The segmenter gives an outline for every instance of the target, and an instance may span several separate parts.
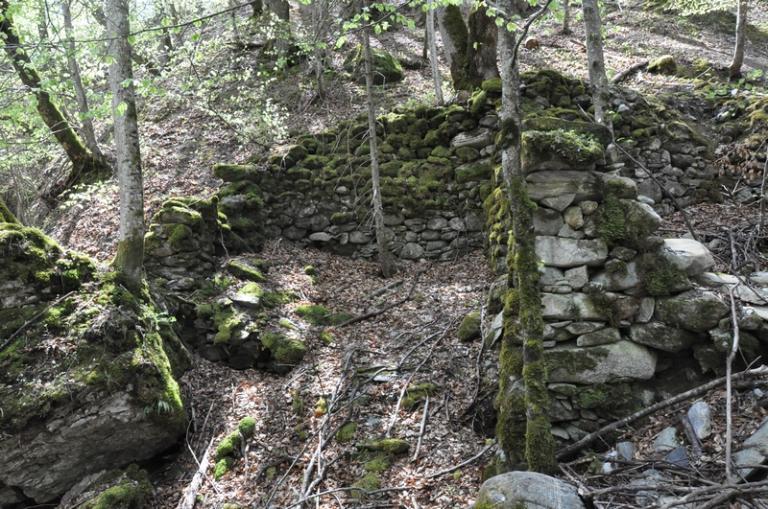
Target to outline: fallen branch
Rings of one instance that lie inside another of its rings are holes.
[[[410,288],[408,294],[403,298],[385,307],[351,318],[337,326],[340,328],[345,327],[380,315],[411,300],[421,275],[425,271],[421,271],[417,273],[413,283]]]
[[[212,437],[207,447],[199,464],[199,466],[190,483],[185,489],[181,499],[175,509],[193,509],[196,502],[197,494],[201,486],[210,463],[210,453],[215,439]]]
[[[726,480],[730,483],[734,482],[732,474],[732,442],[733,438],[732,419],[732,373],[733,361],[739,348],[739,330],[736,304],[733,292],[733,286],[728,287],[730,299],[733,332],[732,345],[726,363],[726,431],[725,468]]]
[[[612,84],[618,84],[639,71],[644,69],[648,66],[649,62],[648,60],[645,60],[634,64],[628,68],[621,72],[615,75],[611,80]]]
[[[427,394],[425,401],[422,419],[420,426],[419,434],[415,451],[411,461],[415,462],[418,458],[425,430],[428,417],[429,402],[430,402],[429,396]]]
[[[609,432],[614,431],[630,423],[670,406],[700,395],[705,393],[712,389],[722,385],[726,382],[727,377],[722,377],[647,407],[624,418],[607,425],[602,428],[563,448],[557,454],[557,459],[562,460],[569,457],[588,446],[597,439]],[[745,370],[732,376],[732,381],[768,375],[768,366],[763,365],[757,368]]]
[[[401,487],[383,488],[369,491],[358,487],[346,487],[336,488],[311,495],[301,499],[287,506],[283,507],[283,509],[290,509],[304,504],[309,501],[318,497],[341,492],[360,492],[367,496],[375,495],[381,493],[396,491],[406,491],[411,488],[402,485]]]
[[[496,439],[485,447],[478,453],[474,456],[456,465],[439,471],[435,473],[431,474],[426,477],[428,479],[432,479],[446,474],[451,473],[475,461],[484,455],[489,451],[494,448],[497,444]]]

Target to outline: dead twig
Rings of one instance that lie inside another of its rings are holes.
[[[338,325],[338,328],[345,327],[380,315],[411,300],[416,287],[420,278],[424,271],[421,271],[417,273],[413,283],[410,288],[408,294],[403,298],[387,306],[349,319]]]
[[[426,477],[428,479],[432,479],[446,474],[451,473],[475,461],[480,458],[497,445],[496,439],[485,447],[478,453],[472,457],[456,465],[439,471],[435,473],[431,474]]]
[[[428,394],[425,399],[424,408],[423,412],[422,419],[420,426],[419,434],[415,451],[411,461],[415,462],[418,458],[427,422],[429,405],[430,400]]]

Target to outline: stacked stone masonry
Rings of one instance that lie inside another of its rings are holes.
[[[662,239],[654,235],[662,219],[639,195],[636,181],[621,176],[621,168],[598,160],[588,165],[530,157],[532,151],[524,143],[525,164],[530,197],[537,203],[534,218],[537,253],[541,261],[540,277],[545,344],[551,395],[550,415],[556,436],[563,441],[574,441],[603,424],[670,395],[689,388],[724,370],[732,334],[729,286],[738,299],[738,320],[742,333],[741,351],[747,363],[768,352],[768,288],[768,274],[760,273],[744,278],[710,272],[716,262],[706,246],[692,239]],[[495,221],[499,204],[489,200],[491,247],[499,255],[506,240]],[[504,311],[498,311],[486,341],[500,339],[504,329]],[[491,300],[503,294],[503,288],[491,290]],[[504,274],[495,286],[505,286],[507,278]],[[489,308],[499,310],[499,302],[491,302]]]

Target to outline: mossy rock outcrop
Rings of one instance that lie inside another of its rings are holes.
[[[45,503],[55,499],[87,475],[144,460],[173,445],[184,430],[186,417],[174,371],[177,375],[186,367],[187,355],[167,318],[146,295],[138,299],[114,282],[110,274],[93,278],[94,264],[72,253],[66,253],[41,232],[21,227],[9,228],[4,222],[0,238],[11,261],[0,270],[0,287],[7,288],[4,308],[27,318],[23,326],[3,327],[0,337],[0,482],[0,495]],[[65,287],[58,272],[64,264],[72,271]],[[41,278],[40,273],[51,273],[50,277]]]

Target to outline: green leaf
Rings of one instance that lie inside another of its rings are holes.
[[[120,117],[124,116],[127,110],[127,103],[123,102],[120,102],[115,109],[115,114],[119,117]]]

